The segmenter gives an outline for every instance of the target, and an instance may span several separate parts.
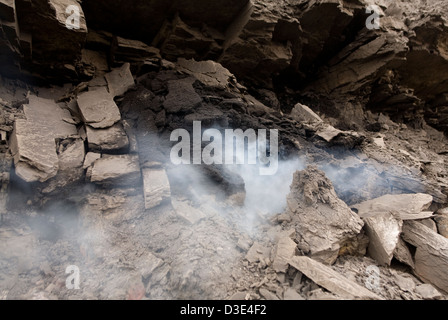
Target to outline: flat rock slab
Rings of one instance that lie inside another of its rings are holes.
[[[92,167],[91,176],[90,178],[91,182],[98,184],[112,186],[136,186],[141,183],[141,174],[138,156],[136,155],[114,155],[116,156],[107,155],[102,158],[95,161]]]
[[[15,122],[11,140],[11,152],[14,159],[16,174],[22,179],[27,182],[44,182],[53,177],[57,174],[59,166],[59,160],[56,151],[56,143],[54,138],[48,133],[48,129],[44,127],[36,125],[35,123],[20,119]]]
[[[417,193],[415,194],[385,195],[381,197],[363,202],[354,206],[358,211],[358,213],[362,218],[370,215],[375,215],[376,213],[389,212],[401,214],[420,214],[428,209],[433,201],[433,197],[427,194]],[[410,218],[409,216],[406,220]]]
[[[448,239],[437,233],[419,222],[413,221],[405,221],[403,227],[403,232],[402,236],[405,241],[416,247],[416,250],[414,258],[415,264],[415,273],[426,282],[430,282],[435,286],[445,291],[448,291]]]
[[[142,169],[143,179],[144,194],[145,204],[145,209],[150,209],[159,206],[164,200],[170,199],[171,195],[171,191],[170,184],[168,177],[164,169]]]
[[[121,115],[117,105],[113,99],[112,95],[108,93],[106,88],[101,87],[95,90],[86,92],[79,95],[77,99],[78,106],[84,121],[88,125],[94,128],[100,129],[101,128],[107,128],[112,126],[116,123],[121,120]]]
[[[122,67],[115,69],[109,73],[105,75],[106,80],[108,85],[109,91],[112,97],[122,96],[131,88],[135,85],[134,79],[130,70],[130,63],[125,63]]]
[[[292,258],[289,262],[290,265],[300,271],[318,285],[339,296],[345,299],[381,300],[382,298],[367,289],[348,279],[344,276],[335,271],[329,267],[308,257],[302,256],[297,256]]]
[[[383,265],[390,265],[401,233],[402,225],[402,221],[397,219],[390,213],[385,212],[363,219],[365,223],[365,229],[370,241],[368,248],[369,255],[379,263]]]
[[[200,221],[206,217],[206,215],[201,211],[189,205],[188,202],[175,200],[173,198],[172,203],[173,207],[175,210],[178,216],[180,217],[190,224],[193,225],[197,224]]]
[[[91,151],[95,151],[101,153],[115,153],[126,152],[129,147],[129,140],[123,127],[120,123],[118,123],[110,128],[102,129],[95,129],[89,126],[86,126],[87,139],[90,152]]]
[[[46,136],[62,139],[72,137],[78,134],[76,126],[67,122],[72,118],[72,117],[69,111],[60,107],[53,100],[41,98],[36,96],[31,95],[29,98],[29,103],[23,106],[24,111],[26,118],[30,124],[30,125],[46,127]]]
[[[180,67],[179,70],[191,75],[200,81],[200,82],[209,87],[214,87],[220,89],[225,89],[229,84],[229,83],[234,76],[229,70],[225,68],[220,64],[216,62],[210,60],[206,61],[202,61],[188,60],[183,58],[179,58],[176,64]]]

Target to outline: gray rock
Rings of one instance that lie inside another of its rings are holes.
[[[296,256],[289,261],[290,265],[300,271],[318,285],[339,296],[346,299],[356,299],[381,300],[381,298],[367,289],[348,279],[344,276],[335,271],[329,267],[308,257],[302,256]]]
[[[130,63],[125,63],[122,67],[115,69],[111,72],[105,75],[106,80],[108,85],[109,91],[112,97],[122,96],[131,88],[135,85],[134,79],[130,70]]]
[[[101,154],[92,152],[88,152],[85,157],[85,159],[83,165],[83,169],[86,169],[92,166],[95,161],[101,158]]]
[[[405,221],[403,227],[403,234],[402,236],[405,241],[416,247],[416,250],[414,258],[415,264],[415,273],[422,279],[445,291],[448,291],[448,276],[446,272],[448,265],[448,239],[435,232],[422,224],[415,221]]]
[[[114,101],[112,95],[108,93],[106,88],[101,87],[97,89],[80,94],[77,99],[77,102],[84,121],[88,125],[97,129],[108,128],[112,126],[116,123],[121,120],[121,115],[117,105]]]
[[[286,273],[288,266],[288,261],[294,256],[297,245],[290,237],[284,237],[279,240],[277,244],[274,258],[272,268],[277,272],[281,272]]]
[[[284,300],[305,300],[297,291],[291,288],[288,288],[284,293],[284,297],[283,295]]]
[[[93,183],[110,186],[136,186],[141,184],[141,173],[139,163],[138,156],[134,155],[114,155],[116,156],[107,155],[102,158],[95,161],[92,167],[91,175],[90,179]]]
[[[399,274],[398,274],[396,275],[395,276],[395,282],[400,289],[404,291],[411,292],[413,292],[415,289],[416,288],[415,283],[410,277],[405,277]]]
[[[206,217],[204,213],[201,211],[191,206],[186,202],[184,201],[180,201],[173,199],[172,200],[172,204],[178,216],[191,225],[195,225],[196,224]]]
[[[23,108],[26,118],[30,124],[40,126],[45,128],[47,132],[46,136],[53,136],[54,138],[63,139],[72,137],[78,134],[76,127],[67,121],[73,120],[69,110],[63,109],[52,100],[40,98],[30,94],[29,99],[29,103],[23,106]]]
[[[302,122],[306,122],[311,123],[318,124],[323,122],[321,118],[307,106],[298,103],[293,109],[290,116],[297,121]]]
[[[262,296],[267,300],[280,300],[277,295],[266,289],[262,288],[259,291]]]
[[[401,233],[402,225],[402,221],[395,219],[391,213],[382,213],[364,218],[366,233],[370,240],[368,248],[368,252],[372,258],[374,258],[379,264],[386,265],[390,265]]]
[[[201,105],[202,101],[201,97],[196,93],[193,87],[193,83],[197,80],[193,77],[184,79],[168,81],[168,88],[169,92],[164,103],[165,110],[169,113],[176,113],[181,111],[185,112],[188,111],[193,110]]]
[[[11,152],[14,159],[16,174],[22,179],[27,182],[34,182],[38,181],[43,182],[57,175],[59,167],[59,160],[56,151],[56,144],[54,138],[48,134],[49,129],[24,120],[16,120],[10,143]]]
[[[146,210],[151,209],[159,205],[164,201],[170,199],[171,195],[170,183],[167,175],[165,169],[156,169],[151,168],[142,170],[145,204]]]
[[[422,284],[416,287],[416,293],[420,295],[423,299],[428,300],[438,300],[443,298],[443,296],[433,285],[429,284]]]
[[[418,193],[414,194],[385,195],[381,197],[363,202],[353,206],[357,209],[360,216],[368,216],[376,213],[391,212],[395,212],[407,214],[419,214],[427,210],[430,206],[433,200],[432,196],[427,194]]]
[[[354,249],[353,253],[357,252],[358,237],[364,224],[362,220],[337,196],[332,184],[322,171],[318,170],[316,167],[310,166],[305,170],[296,172],[291,186],[291,191],[287,198],[287,203],[288,207],[286,212],[292,217],[292,223],[296,226],[298,247],[312,257],[320,261],[330,264],[334,263],[340,251],[342,246],[347,249],[347,253],[351,253],[350,248]]]
[[[96,129],[86,126],[87,139],[88,143],[89,150],[92,151],[102,153],[118,153],[127,152],[129,148],[129,140],[126,134],[122,125],[119,123],[109,128],[103,129]]]

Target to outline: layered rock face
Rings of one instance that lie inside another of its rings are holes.
[[[124,60],[121,54],[134,52],[138,57],[136,65],[150,68],[159,55],[174,62],[179,57],[200,60],[212,59],[219,61],[240,79],[276,92],[280,96],[289,88],[304,88],[315,93],[346,100],[346,94],[361,93],[369,100],[368,106],[376,111],[386,112],[398,120],[415,121],[414,114],[445,131],[447,100],[446,95],[448,63],[446,50],[447,14],[441,1],[421,1],[413,2],[381,1],[377,3],[379,28],[370,30],[365,26],[373,22],[366,8],[374,3],[365,0],[351,1],[278,1],[274,3],[258,0],[215,1],[211,4],[205,1],[142,1],[120,2],[60,0],[48,1],[3,0],[2,5],[2,24],[0,62],[3,74],[18,74],[47,79],[64,77],[71,80],[87,79]],[[78,13],[78,28],[67,27],[67,21],[73,21],[72,15]],[[65,11],[70,6],[76,7],[79,11]],[[346,111],[346,107],[335,106],[340,111]],[[259,94],[266,97],[266,91]]]

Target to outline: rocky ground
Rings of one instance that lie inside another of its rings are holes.
[[[368,1],[248,1],[187,1],[119,2],[58,0],[0,0],[0,167],[2,184],[0,190],[0,299],[266,299],[270,300],[375,299],[446,299],[448,290],[448,197],[446,114],[448,91],[447,19],[442,1],[379,1],[380,29],[366,29]],[[279,130],[279,163],[276,175],[260,176],[261,165],[174,165],[170,156],[174,141],[169,141],[173,130],[184,129],[194,135],[193,121],[200,121],[203,129],[258,129]],[[80,9],[79,29],[67,29],[65,9],[72,4]],[[79,289],[71,289],[71,272],[79,270]]]

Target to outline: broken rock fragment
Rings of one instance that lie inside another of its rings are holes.
[[[292,218],[292,223],[296,226],[298,247],[315,259],[328,264],[332,264],[337,258],[342,247],[346,248],[357,247],[357,245],[348,245],[352,243],[357,243],[357,238],[360,233],[364,223],[343,201],[338,198],[331,182],[322,171],[318,170],[317,167],[311,166],[305,170],[295,173],[290,193],[287,198],[288,207],[287,212]]]
[[[181,201],[172,199],[172,203],[173,207],[175,210],[178,216],[190,224],[193,225],[197,224],[200,221],[205,218],[205,214],[201,211],[189,205],[186,201]]]
[[[169,92],[164,103],[164,106],[167,112],[172,113],[176,113],[182,111],[189,111],[199,107],[202,101],[201,97],[196,93],[193,87],[193,83],[197,80],[191,77],[186,79],[176,80],[172,80],[168,82],[168,88]]]
[[[381,300],[381,297],[352,281],[325,265],[305,256],[295,256],[289,262],[289,264],[301,272],[317,284],[323,287],[329,291],[345,299]]]
[[[392,213],[384,213],[378,214],[364,219],[366,232],[370,240],[368,251],[369,255],[379,263],[385,265],[390,265],[401,233],[402,225],[402,221],[395,219]]]
[[[128,151],[129,147],[129,140],[127,135],[121,123],[117,123],[117,124],[109,128],[101,129],[96,129],[86,126],[86,130],[89,149],[92,151],[106,153],[123,153]]]
[[[42,127],[24,120],[16,120],[11,140],[11,150],[14,160],[16,174],[26,182],[34,182],[38,181],[43,182],[55,176],[58,172],[59,160],[56,151],[56,143],[53,137],[49,137],[47,133],[48,128]]]
[[[80,110],[85,123],[90,126],[97,129],[107,128],[112,126],[116,123],[121,120],[121,115],[117,105],[113,99],[112,95],[108,93],[106,88],[102,87],[101,88],[83,93],[78,96],[77,101]]]
[[[437,287],[445,291],[448,291],[448,275],[446,271],[448,267],[448,239],[435,232],[421,223],[414,221],[405,221],[403,227],[403,234],[402,236],[405,241],[416,247],[416,250],[414,258],[415,264],[415,273],[426,282],[430,282]]]
[[[109,90],[109,93],[114,97],[121,96],[125,94],[129,89],[135,85],[134,79],[130,70],[130,63],[125,63],[122,67],[115,69],[111,72],[105,75]]]
[[[145,207],[147,210],[155,207],[159,205],[164,201],[170,198],[171,194],[170,183],[167,175],[165,169],[148,168],[148,169],[142,169],[145,204]]]
[[[290,259],[294,256],[297,245],[291,238],[287,237],[282,237],[278,242],[276,247],[276,251],[272,267],[277,272],[281,272],[286,273],[288,267],[288,263]]]
[[[106,155],[102,158],[95,161],[92,167],[90,180],[94,183],[102,185],[113,186],[135,186],[139,184],[141,179],[141,174],[138,156],[134,155]]]

